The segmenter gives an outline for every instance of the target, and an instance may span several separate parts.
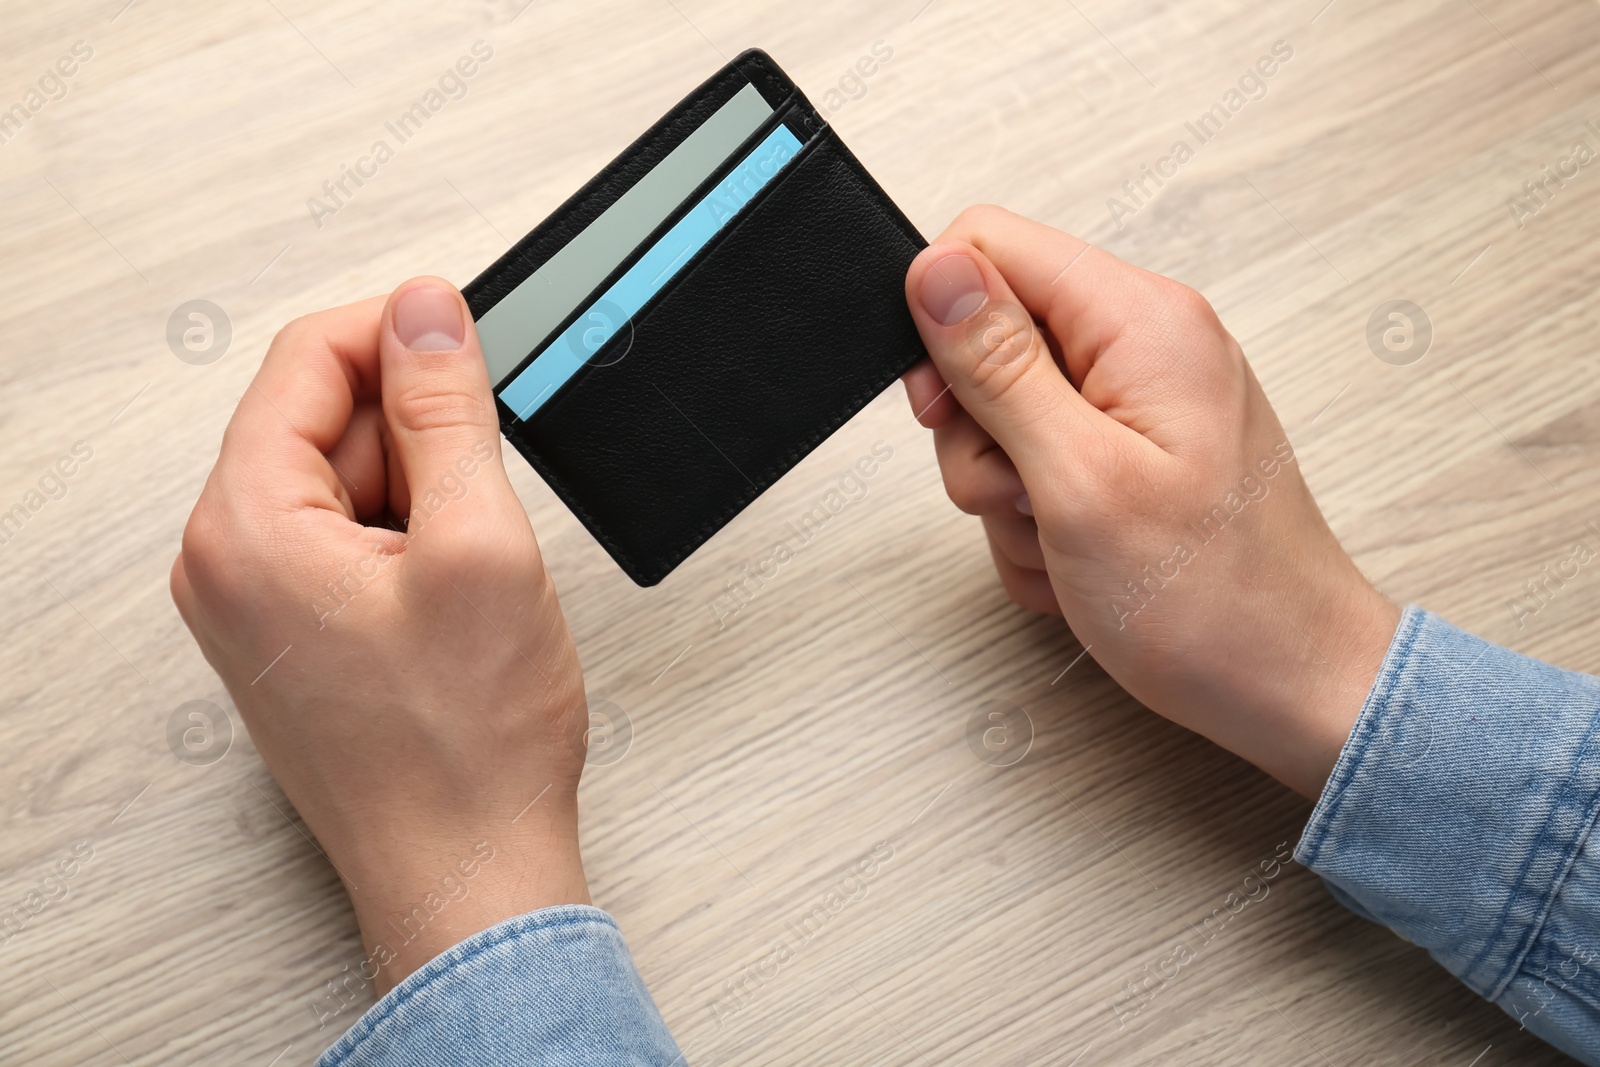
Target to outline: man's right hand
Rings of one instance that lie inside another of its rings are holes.
[[[1367,581],[1337,542],[1305,484],[1286,434],[1238,345],[1202,296],[1184,285],[1127,264],[1076,238],[996,207],[969,208],[911,265],[906,284],[908,303],[932,358],[904,376],[911,407],[933,434],[947,492],[960,509],[981,517],[1001,580],[1013,601],[1032,610],[1059,613],[1107,672],[1145,705],[1250,760],[1306,796],[1317,797],[1349,734],[1398,624],[1399,610]]]

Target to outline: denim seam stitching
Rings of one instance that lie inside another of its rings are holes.
[[[396,997],[373,1016],[361,1018],[341,1039],[338,1045],[350,1044],[326,1062],[329,1067],[336,1067],[345,1062],[368,1040],[373,1037],[378,1026],[390,1019],[400,1007],[411,1002],[419,994],[435,985],[437,981],[455,972],[491,948],[528,933],[550,931],[587,924],[594,924],[613,931],[619,929],[609,916],[587,911],[580,914],[566,914],[524,925],[516,923],[483,939],[458,958],[448,958],[454,950],[449,950],[425,966],[422,980]],[[352,1038],[358,1028],[364,1029],[360,1036]],[[448,960],[436,968],[435,964],[442,960]]]
[[[1507,984],[1503,995],[1511,994],[1511,983],[1521,978],[1542,982],[1548,991],[1552,988],[1550,970],[1558,950],[1556,945],[1544,937],[1541,930],[1541,936],[1535,939],[1522,963]],[[1580,964],[1577,973],[1570,978],[1556,970],[1554,988],[1594,1009],[1600,1010],[1600,982],[1587,966]],[[1536,965],[1542,967],[1545,973],[1538,973],[1531,969]]]
[[[1407,610],[1389,660],[1381,669],[1359,717],[1357,725],[1334,772],[1333,777],[1324,789],[1326,804],[1319,816],[1314,812],[1311,840],[1302,865],[1311,868],[1318,859],[1348,791],[1366,757],[1372,737],[1377,730],[1380,710],[1391,703],[1428,617],[1424,609]]]
[[[1587,838],[1600,806],[1600,790],[1590,788],[1587,799],[1580,794],[1579,779],[1587,756],[1593,751],[1600,715],[1592,711],[1589,726],[1574,761],[1574,768],[1562,784],[1538,837],[1531,847],[1492,931],[1479,953],[1463,971],[1467,974],[1484,962],[1504,936],[1514,905],[1522,900],[1544,898],[1537,915],[1526,923],[1517,944],[1510,945],[1507,960],[1485,996],[1492,1000],[1498,997],[1515,976],[1544,926],[1555,898],[1570,872],[1578,850]],[[1559,870],[1546,891],[1530,889],[1527,882],[1537,859],[1547,851],[1555,851],[1560,858]],[[1564,813],[1586,813],[1566,846],[1554,845],[1554,825]]]
[[[1582,826],[1575,836],[1574,842],[1566,857],[1538,916],[1529,924],[1530,930],[1522,949],[1513,954],[1507,969],[1497,981],[1488,999],[1496,1001],[1523,971],[1547,924],[1556,899],[1575,864],[1577,855],[1592,834],[1597,815],[1600,815],[1600,792],[1597,792]]]

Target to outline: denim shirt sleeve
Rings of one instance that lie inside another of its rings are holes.
[[[633,963],[616,923],[604,912],[590,906],[568,905],[543,909],[502,922],[452,947],[406,978],[365,1013],[345,1035],[318,1060],[318,1067],[464,1067],[471,1065],[622,1064],[667,1066],[684,1062]]]
[[[1459,630],[1434,614],[1408,607],[1369,696],[1296,849],[1296,859],[1319,874],[1342,903],[1423,947],[1452,974],[1545,1040],[1587,1064],[1600,1065],[1600,851],[1590,833],[1600,795],[1600,682],[1514,653]]]

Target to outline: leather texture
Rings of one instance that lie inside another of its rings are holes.
[[[501,406],[506,435],[634,581],[652,586],[926,353],[903,298],[905,271],[925,242],[831,130],[816,121],[817,130],[791,162],[626,326],[600,349],[581,373],[523,424]],[[767,79],[777,68],[762,53],[747,53],[706,84],[721,94],[729,70],[744,84],[745,69]],[[692,97],[657,125],[660,130],[699,110]],[[807,115],[815,114],[785,78],[762,93],[793,93]],[[546,221],[529,238],[569,228]],[[484,292],[505,283],[480,279]],[[620,158],[615,172],[632,172]]]

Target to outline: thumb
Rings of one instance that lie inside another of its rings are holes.
[[[438,530],[482,530],[484,520],[503,514],[509,505],[521,514],[500,459],[498,417],[474,325],[459,291],[442,279],[426,277],[409,280],[396,289],[385,308],[379,334],[379,367],[383,413],[409,496],[409,533],[416,534],[424,524]]]
[[[1040,479],[1057,479],[1062,473],[1056,458],[1063,448],[1093,443],[1105,433],[1093,420],[1105,417],[1076,391],[1058,366],[1046,340],[1005,279],[983,253],[966,242],[952,241],[932,245],[919,255],[908,272],[906,290],[911,312],[934,365],[960,404],[1006,452],[1032,492]]]

